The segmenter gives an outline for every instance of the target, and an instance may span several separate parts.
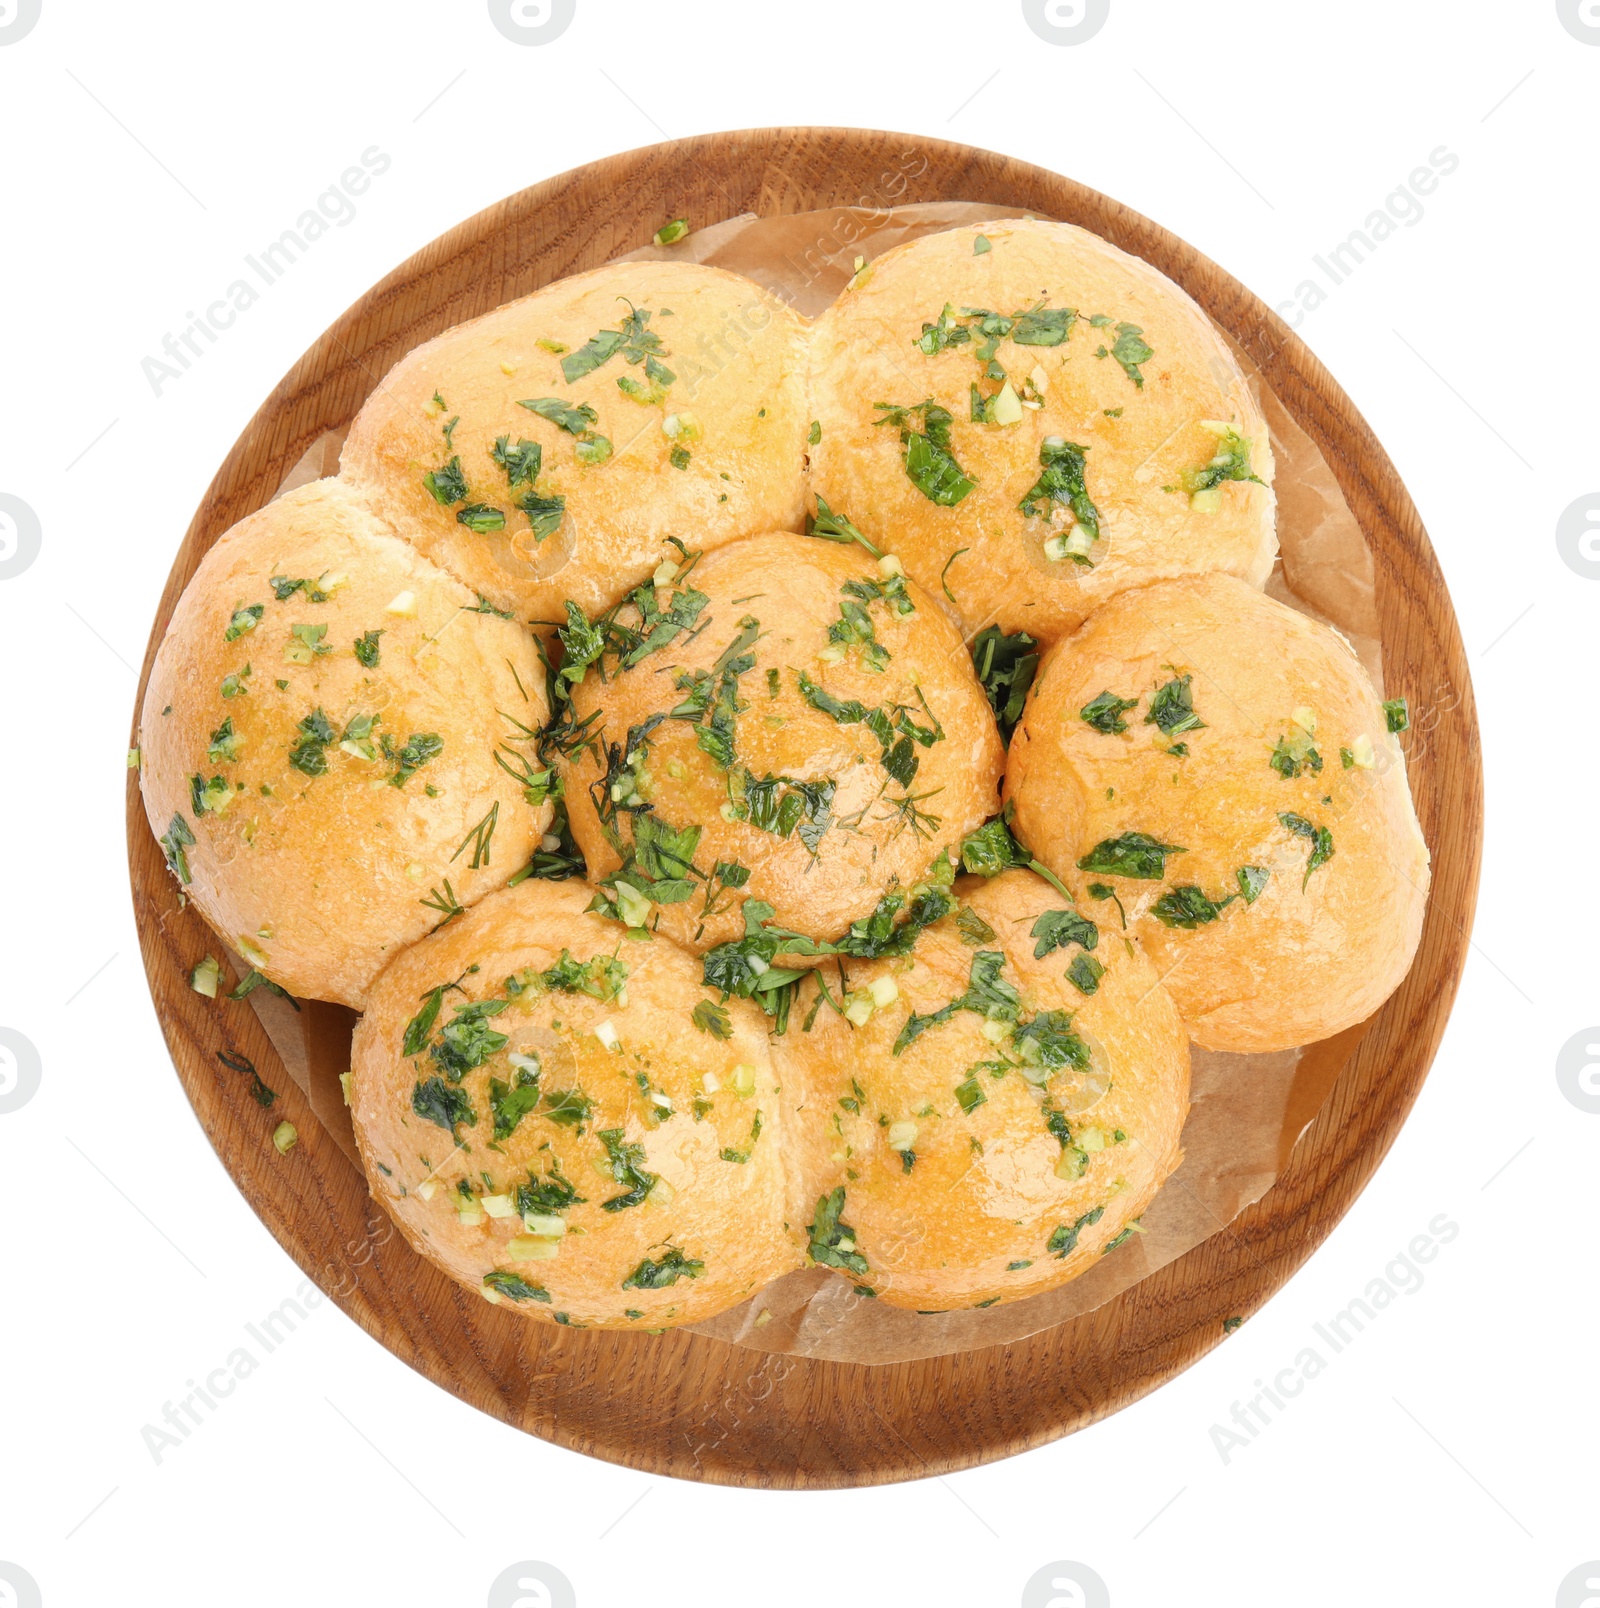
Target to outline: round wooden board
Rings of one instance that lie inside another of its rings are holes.
[[[149,641],[138,696],[174,605],[205,551],[232,523],[266,503],[312,441],[347,424],[393,362],[443,329],[646,243],[664,220],[685,215],[699,225],[734,216],[957,199],[1014,206],[1083,225],[1154,264],[1181,285],[1241,344],[1332,466],[1374,553],[1387,689],[1426,713],[1406,737],[1410,781],[1433,860],[1433,886],[1420,948],[1408,978],[1373,1021],[1271,1191],[1214,1237],[1093,1312],[1015,1345],[872,1368],[762,1354],[679,1331],[653,1336],[533,1325],[488,1305],[424,1263],[391,1228],[338,1139],[338,1101],[316,1097],[316,1062],[348,1027],[349,1015],[308,1004],[312,1096],[303,1094],[249,1010],[208,1001],[187,987],[188,970],[215,942],[193,908],[180,909],[130,772],[127,801],[131,883],[145,966],[172,1057],[205,1131],[246,1198],[301,1267],[383,1346],[473,1406],[558,1444],[647,1471],[738,1485],[799,1488],[878,1483],[951,1472],[1038,1446],[1114,1412],[1176,1375],[1224,1337],[1224,1319],[1249,1316],[1291,1276],[1348,1208],[1392,1143],[1432,1061],[1465,961],[1481,854],[1482,792],[1477,723],[1463,645],[1433,550],[1392,464],[1351,402],[1289,328],[1245,288],[1180,240],[1114,201],[1060,176],[993,153],[902,134],[806,128],[718,134],[620,154],[537,185],[491,207],[427,246],[364,296],[295,364],[227,456],[177,555]],[[281,1098],[269,1114],[217,1051],[249,1056]],[[301,1143],[280,1158],[267,1138],[283,1115],[297,1124]]]

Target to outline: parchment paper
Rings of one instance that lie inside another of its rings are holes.
[[[1270,1188],[1366,1030],[1364,1023],[1329,1040],[1287,1052],[1247,1057],[1193,1049],[1191,1107],[1183,1134],[1185,1160],[1142,1217],[1143,1232],[1063,1289],[992,1308],[923,1316],[857,1295],[848,1280],[823,1268],[791,1274],[693,1331],[750,1348],[868,1365],[925,1358],[1016,1341],[1092,1310],[1214,1235]],[[1225,332],[1268,421],[1275,460],[1280,554],[1266,590],[1283,603],[1336,628],[1350,641],[1382,696],[1383,679],[1371,553],[1324,457],[1284,409],[1241,348]],[[766,219],[745,215],[694,232],[674,248],[644,247],[617,260],[687,259],[744,274],[810,317],[827,308],[853,274],[857,256],[871,259],[920,234],[1026,214],[980,203],[947,202],[878,209],[838,208]],[[348,1067],[349,1012],[308,1003],[300,1016],[259,990],[251,998],[269,1034],[338,1141],[353,1155],[346,1113],[327,1114],[339,1071]],[[286,478],[278,494],[336,470],[342,431],[318,438]]]

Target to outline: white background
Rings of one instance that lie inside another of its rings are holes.
[[[536,49],[503,40],[480,0],[230,6],[46,0],[36,29],[0,50],[0,487],[37,511],[43,550],[26,573],[0,581],[5,928],[0,1023],[30,1038],[44,1065],[38,1096],[0,1118],[0,1557],[30,1572],[45,1603],[478,1605],[506,1565],[541,1559],[569,1576],[580,1604],[1016,1603],[1042,1565],[1076,1559],[1102,1575],[1115,1605],[1567,1604],[1561,1581],[1600,1552],[1597,1368],[1600,1120],[1561,1095],[1557,1051],[1600,1016],[1595,984],[1598,561],[1575,574],[1555,544],[1561,510],[1597,490],[1596,112],[1600,49],[1563,29],[1553,0],[1348,0],[1336,7],[1279,0],[1116,0],[1098,37],[1066,48],[1035,37],[1018,6],[815,0],[804,8],[582,0],[564,36]],[[302,1281],[216,1162],[173,1076],[147,993],[126,892],[123,760],[139,655],[176,546],[215,468],[276,380],[341,310],[413,250],[500,196],[607,153],[690,133],[789,122],[875,126],[965,141],[1067,173],[1165,224],[1288,313],[1303,280],[1330,292],[1299,330],[1363,411],[1412,490],[1449,579],[1481,705],[1489,835],[1474,948],[1441,1054],[1393,1153],[1327,1243],[1260,1314],[1183,1376],[1111,1420],[1038,1452],[948,1479],[827,1495],[744,1492],[651,1478],[569,1454],[481,1416],[405,1368],[327,1303],[158,1465],[140,1435]],[[334,229],[157,398],[140,364],[374,144],[393,158],[348,225]],[[1257,1437],[1225,1463],[1210,1434],[1442,1213],[1460,1229],[1436,1261]],[[1460,166],[1345,283],[1331,290],[1310,259],[1348,236],[1442,145]]]

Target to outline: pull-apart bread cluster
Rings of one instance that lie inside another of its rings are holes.
[[[795,1267],[823,1265],[882,1301],[928,1313],[1053,1289],[1122,1244],[1181,1159],[1191,1043],[1231,1051],[1281,1050],[1359,1023],[1400,983],[1418,941],[1429,867],[1404,776],[1404,700],[1381,703],[1344,638],[1262,594],[1276,551],[1268,432],[1230,350],[1194,303],[1154,269],[1074,227],[1026,219],[922,237],[868,264],[814,324],[747,279],[691,263],[618,264],[556,284],[433,338],[394,366],[353,422],[338,477],[293,490],[230,529],[204,556],[165,630],[140,718],[142,796],[177,886],[250,970],[242,981],[360,1008],[348,1097],[372,1188],[418,1251],[485,1298],[540,1320],[653,1330],[712,1317]]]

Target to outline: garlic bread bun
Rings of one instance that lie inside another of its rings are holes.
[[[476,611],[474,595],[398,539],[337,481],[324,480],[294,490],[234,526],[208,551],[177,605],[151,671],[140,719],[141,784],[146,813],[180,884],[216,932],[267,978],[296,995],[360,1006],[371,980],[394,952],[426,934],[455,903],[468,905],[527,865],[553,815],[531,739],[547,716],[544,675],[530,634],[508,620]]]
[[[416,1250],[462,1284],[531,1317],[579,1326],[657,1328],[708,1319],[799,1264],[801,1254],[783,1230],[783,1122],[760,1013],[744,1001],[729,1002],[723,1037],[696,1030],[690,1013],[701,998],[695,960],[670,941],[628,942],[615,925],[585,911],[589,891],[581,884],[527,881],[497,894],[395,959],[374,985],[352,1046],[350,1101],[355,1131],[371,1186]]]
[[[1220,570],[1264,586],[1276,552],[1272,459],[1267,429],[1231,351],[1193,300],[1153,267],[1076,226],[1025,218],[951,230],[901,245],[870,264],[816,322],[811,337],[811,406],[822,433],[808,455],[810,492],[902,560],[912,578],[943,599],[945,584],[968,633],[992,623],[1054,641],[1123,589],[1186,573]]]
[[[1046,658],[1011,744],[1006,787],[1018,835],[1105,923],[1120,907],[1149,952],[1195,1043],[1217,1051],[1266,1052],[1320,1040],[1368,1017],[1407,972],[1418,942],[1429,880],[1429,856],[1411,802],[1400,745],[1361,665],[1343,637],[1230,577],[1213,573],[1123,593]]]
[[[836,939],[894,890],[906,888],[996,809],[1003,752],[992,714],[956,629],[921,589],[884,570],[858,546],[772,533],[660,569],[658,585],[640,589],[608,626],[608,646],[573,689],[563,785],[573,832],[595,881],[618,916],[703,950],[741,936],[760,907],[779,926],[818,940]],[[562,638],[571,665],[579,640],[569,631]]]
[[[799,528],[806,413],[804,323],[778,299],[743,277],[689,263],[615,264],[563,280],[443,333],[398,362],[359,412],[343,450],[341,472],[402,535],[499,606],[537,620],[559,620],[569,598],[591,613],[607,607],[655,568],[664,536],[681,535],[703,550],[771,528]]]
[[[791,1138],[788,1218],[809,1236],[812,1260],[834,1267],[890,1305],[946,1311],[1039,1294],[1085,1272],[1128,1229],[1181,1159],[1180,1136],[1188,1106],[1189,1052],[1182,1027],[1147,958],[1112,925],[1095,927],[1041,876],[1018,870],[958,884],[964,908],[922,932],[909,956],[850,965],[844,1015],[824,1007],[810,1027],[774,1040]]]

